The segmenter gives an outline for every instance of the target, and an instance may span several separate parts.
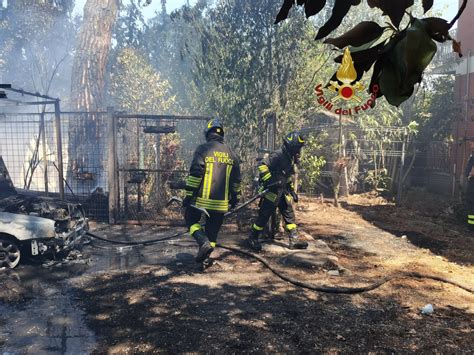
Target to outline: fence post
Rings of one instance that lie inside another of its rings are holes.
[[[345,160],[344,162],[344,167],[342,173],[342,178],[343,182],[342,186],[341,193],[344,197],[348,197],[349,195],[349,188],[348,173],[347,164]],[[346,142],[344,133],[342,133],[341,141],[342,147],[342,158],[345,159],[346,157]]]
[[[403,135],[402,148],[400,163],[400,166],[398,180],[397,201],[398,204],[400,205],[402,202],[403,179],[404,172],[405,156],[406,143],[407,137],[407,133],[405,128]]]
[[[62,143],[61,121],[60,110],[60,102],[58,98],[54,103],[55,113],[55,123],[57,150],[58,169],[59,181],[59,186],[60,200],[64,200],[65,196],[64,195],[64,178],[63,173],[64,171],[63,166]]]
[[[157,203],[156,207],[159,211],[165,206],[164,195],[162,185],[161,161],[161,134],[156,134],[155,140],[156,154],[155,165],[156,169],[155,182],[155,192]],[[156,124],[159,126],[161,125],[161,120],[158,120]]]
[[[108,170],[108,192],[109,215],[109,223],[113,224],[117,222],[117,215],[118,197],[117,193],[118,189],[116,176],[118,172],[117,170],[116,147],[116,119],[114,113],[114,109],[111,107],[107,107],[107,142],[108,152],[107,156]]]
[[[45,194],[47,197],[49,192],[48,181],[48,170],[47,149],[46,144],[45,125],[45,121],[44,112],[41,112],[41,124],[40,122],[42,141],[42,156],[43,162],[44,176],[43,174],[44,180],[44,184]]]
[[[453,164],[452,181],[452,188],[451,195],[453,199],[455,197],[456,187],[456,163]]]

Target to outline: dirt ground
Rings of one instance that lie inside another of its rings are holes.
[[[213,253],[214,265],[203,272],[193,259],[197,247],[188,235],[174,240],[147,247],[120,247],[99,242],[86,246],[77,260],[47,268],[36,265],[25,265],[0,277],[0,313],[11,316],[0,318],[0,348],[7,352],[110,353],[167,352],[253,353],[270,352],[298,353],[321,352],[376,352],[457,353],[474,351],[474,294],[447,283],[423,279],[397,278],[372,291],[353,295],[320,293],[297,287],[278,278],[256,260],[220,248]],[[285,238],[267,245],[262,255],[280,272],[311,284],[353,287],[367,285],[386,276],[414,271],[446,278],[474,289],[474,238],[457,219],[455,210],[447,201],[415,192],[408,196],[403,209],[373,194],[350,196],[338,210],[330,202],[303,198],[296,208],[301,231],[312,236],[310,251],[303,255],[288,252]],[[150,226],[99,226],[97,233],[110,239],[125,240],[153,239],[177,230]],[[224,226],[220,239],[221,244],[239,246],[245,235],[231,224]],[[431,315],[421,314],[421,309],[430,302],[435,310]],[[308,263],[295,263],[301,255]]]

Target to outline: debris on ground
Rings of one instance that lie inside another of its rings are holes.
[[[434,311],[434,309],[432,304],[428,304],[426,305],[421,309],[421,313],[425,315],[431,315]]]
[[[474,295],[456,286],[428,279],[398,278],[372,291],[353,295],[322,294],[297,287],[277,277],[258,261],[218,247],[211,256],[212,265],[202,272],[201,265],[194,262],[197,245],[190,237],[184,236],[179,239],[147,247],[117,248],[95,240],[76,256],[81,260],[91,260],[86,264],[66,263],[57,268],[46,269],[41,273],[27,265],[17,269],[21,286],[27,285],[35,274],[35,282],[23,290],[33,301],[40,298],[36,288],[40,285],[43,303],[49,288],[66,304],[63,324],[77,324],[67,322],[69,314],[82,314],[87,331],[65,328],[70,334],[84,334],[88,348],[100,353],[173,352],[278,352],[289,353],[312,352],[425,352],[458,353],[471,350],[474,342]],[[408,207],[411,218],[390,202],[369,196],[350,196],[343,208],[334,208],[331,203],[301,199],[306,209],[298,212],[301,230],[312,237],[308,250],[288,250],[288,239],[267,241],[260,255],[274,267],[286,275],[311,284],[345,287],[364,286],[382,278],[406,271],[434,274],[472,288],[474,276],[472,239],[455,220],[436,219],[424,211],[418,215],[416,206]],[[133,241],[139,238],[156,239],[176,229],[148,226],[94,226],[107,234],[107,238],[122,241]],[[242,248],[246,234],[239,231],[235,224],[224,225],[219,243]],[[26,345],[13,343],[11,336],[2,338],[1,334],[9,332],[7,324],[0,321],[0,343],[3,349],[20,351]],[[420,313],[427,300],[436,305],[435,316],[426,317]],[[45,348],[32,337],[29,349],[44,353]],[[446,243],[442,249],[432,246],[451,238],[456,233],[456,243]],[[3,297],[0,302],[7,302],[9,312],[18,307]],[[45,317],[51,305],[36,310]],[[31,326],[33,321],[19,318]],[[83,348],[65,348],[79,352]]]

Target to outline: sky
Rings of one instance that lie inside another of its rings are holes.
[[[442,17],[448,20],[451,20],[456,15],[458,7],[458,1],[454,0],[435,0],[434,3],[434,9],[437,10],[441,10],[442,12]]]
[[[161,9],[161,0],[152,0],[151,4],[143,8],[143,12],[146,19],[148,19],[154,16],[155,12]],[[187,0],[167,0],[167,9],[168,13],[169,13],[185,4],[186,4]],[[87,0],[75,0],[75,7],[73,13],[75,15],[82,15],[83,8]],[[195,0],[189,0],[189,3],[192,5],[197,1]],[[130,1],[124,0],[124,4]],[[143,4],[146,1],[142,1]]]
[[[455,15],[457,11],[458,5],[458,0],[434,0],[434,10],[442,10],[442,17],[450,21]],[[161,0],[153,0],[149,6],[143,8],[143,12],[146,19],[153,17],[156,11],[160,10],[161,6]],[[168,13],[180,7],[185,4],[188,0],[167,0],[167,7]],[[74,14],[82,15],[82,13],[86,0],[76,0],[75,5]],[[190,4],[193,5],[197,0],[189,0]],[[127,3],[127,0],[123,1]],[[255,1],[260,1],[258,0],[252,0]]]

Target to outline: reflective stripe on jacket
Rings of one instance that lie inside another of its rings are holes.
[[[191,196],[196,197],[196,206],[207,210],[221,212],[228,212],[229,200],[240,195],[241,188],[240,185],[241,179],[239,158],[236,155],[224,142],[222,137],[214,137],[210,141],[197,147],[191,164],[190,173],[186,183],[187,196]]]

